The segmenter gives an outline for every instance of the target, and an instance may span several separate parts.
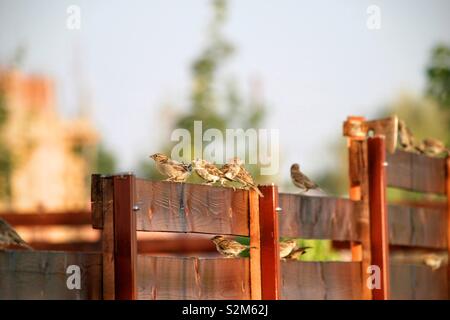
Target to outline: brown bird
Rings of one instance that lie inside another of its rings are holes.
[[[205,180],[205,184],[210,185],[215,183],[218,182],[223,186],[226,180],[225,181],[224,175],[221,170],[220,170],[214,165],[205,160],[201,159],[192,160],[193,168],[198,175],[204,180]]]
[[[401,149],[406,151],[413,152],[418,152],[416,144],[415,139],[411,131],[406,125],[406,124],[403,120],[399,120],[398,123],[398,134],[399,142]]]
[[[316,183],[315,183],[311,180],[304,174],[300,171],[300,167],[297,163],[293,163],[290,170],[291,175],[291,179],[294,185],[299,188],[305,190],[302,192],[306,192],[311,189],[320,189]]]
[[[297,260],[303,255],[307,252],[307,250],[311,248],[312,247],[301,247],[293,250],[286,258],[288,259]]]
[[[187,178],[188,178],[192,171],[192,165],[190,164],[181,163],[177,161],[171,159],[165,155],[161,153],[156,153],[150,156],[155,162],[157,170],[163,175],[168,176],[168,178],[164,181],[185,182]]]
[[[424,264],[431,268],[432,270],[433,271],[434,271],[440,268],[443,262],[444,258],[439,256],[435,254],[429,254],[425,256],[423,260]]]
[[[246,245],[244,245],[236,241],[232,240],[226,239],[222,236],[216,236],[210,239],[216,246],[216,248],[219,253],[223,255],[227,258],[233,258],[237,257],[245,250],[251,248],[250,246]]]
[[[236,176],[237,176],[241,169],[242,162],[239,158],[235,157],[236,158],[231,159],[228,163],[223,165],[220,169],[226,179],[230,181],[235,181]]]
[[[296,249],[297,247],[297,240],[293,239],[289,239],[287,240],[281,241],[279,242],[279,246],[280,258],[284,260],[287,257],[292,253],[292,251]]]
[[[449,151],[445,146],[443,142],[437,139],[431,138],[427,138],[422,141],[422,142],[418,147],[419,150],[423,153],[430,156],[438,156],[444,153],[449,154]]]
[[[28,245],[11,226],[4,220],[0,218],[0,250],[4,250],[5,249],[11,245],[14,245],[23,247],[29,250],[33,250],[33,248]]]

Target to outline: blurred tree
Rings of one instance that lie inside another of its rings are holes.
[[[3,131],[8,118],[8,111],[6,105],[6,101],[5,96],[0,90],[0,203],[7,205],[11,195],[11,178],[12,166],[13,164],[12,159],[11,152],[8,147],[4,140],[4,136]]]
[[[224,133],[226,128],[259,128],[263,121],[265,116],[265,105],[256,89],[246,101],[242,96],[241,90],[237,87],[236,82],[231,80],[224,84],[222,92],[219,80],[219,73],[227,61],[231,58],[235,48],[226,38],[222,32],[227,19],[227,0],[212,0],[213,16],[208,28],[207,41],[206,46],[194,60],[191,67],[192,82],[190,98],[190,109],[184,114],[178,115],[174,122],[174,128],[186,128],[194,137],[194,121],[202,121],[203,132],[211,127],[217,129]],[[153,179],[162,178],[154,171],[154,165],[148,158],[140,163],[138,173]],[[161,150],[168,154],[176,143],[171,142],[165,144]],[[193,138],[191,141],[191,155],[181,155],[187,160],[193,159],[194,153]],[[257,175],[258,164],[248,167],[253,174]]]
[[[107,175],[114,174],[116,170],[116,165],[117,163],[115,155],[105,147],[103,143],[100,143],[97,148],[96,153],[96,160],[94,173],[104,174]]]
[[[438,102],[441,107],[448,109],[450,109],[450,47],[442,44],[438,44],[432,51],[430,62],[428,63],[427,72],[428,83],[427,86],[427,94]],[[450,128],[450,122],[449,125]]]

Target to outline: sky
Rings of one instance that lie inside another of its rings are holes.
[[[425,80],[424,72],[431,48],[439,42],[450,43],[450,1],[442,0],[339,1],[253,0],[240,1],[231,0],[225,33],[238,50],[221,75],[225,80],[231,77],[245,88],[255,78],[262,83],[264,99],[270,108],[264,128],[280,130],[281,175],[288,176],[290,163],[297,162],[313,177],[334,164],[332,144],[342,138],[342,122],[350,115],[360,115],[371,118],[404,91],[419,95],[423,92]],[[58,108],[65,117],[74,117],[79,110],[78,92],[87,92],[92,118],[106,144],[118,157],[120,172],[136,169],[136,164],[158,150],[162,141],[170,139],[161,122],[162,107],[169,105],[182,111],[189,105],[190,81],[190,64],[202,49],[211,12],[208,0],[108,1],[0,0],[0,65],[8,64],[19,46],[27,49],[21,68],[25,72],[43,74],[52,78],[56,84]],[[81,30],[69,30],[66,25],[69,5],[77,5],[81,10]],[[375,4],[380,10],[380,29],[372,30],[367,27],[367,8]]]

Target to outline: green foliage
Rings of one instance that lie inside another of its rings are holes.
[[[427,75],[428,81],[427,90],[427,94],[438,102],[442,107],[446,109],[450,109],[450,47],[442,44],[435,47],[432,51],[431,58],[427,68]]]
[[[212,0],[213,16],[208,29],[207,44],[193,62],[191,67],[192,81],[192,86],[190,98],[190,108],[188,112],[178,117],[175,122],[175,128],[183,128],[188,130],[193,137],[194,127],[194,121],[202,121],[202,126],[204,131],[211,128],[219,129],[223,134],[227,128],[258,128],[264,120],[265,114],[265,105],[255,97],[250,97],[246,102],[234,81],[230,81],[224,85],[219,82],[219,73],[234,52],[234,47],[226,38],[222,32],[227,19],[227,0]],[[147,177],[159,177],[153,170],[143,163],[140,167],[140,171],[145,172]],[[183,155],[185,159],[191,159],[194,154],[194,145],[192,140],[192,155]],[[162,149],[170,151],[175,143],[170,143]],[[256,175],[258,165],[248,169]],[[190,181],[196,178],[192,177]]]
[[[11,151],[10,149],[4,140],[4,128],[7,121],[8,116],[8,112],[6,104],[6,100],[4,94],[0,90],[0,200],[5,201],[9,201],[11,194],[11,177],[13,164]]]
[[[115,157],[113,153],[107,149],[105,147],[102,143],[98,146],[95,167],[95,171],[96,173],[105,174],[111,174],[115,173],[116,169],[116,164],[117,162]]]

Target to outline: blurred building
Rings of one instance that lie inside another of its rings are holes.
[[[28,75],[16,70],[0,70],[0,88],[7,114],[6,121],[2,131],[2,143],[6,144],[11,154],[12,164],[10,179],[10,200],[1,199],[0,209],[18,211],[34,211],[38,209],[48,211],[62,211],[83,209],[87,208],[89,199],[88,188],[88,161],[84,152],[98,143],[98,135],[89,119],[81,117],[73,120],[63,119],[58,113],[56,105],[54,86],[51,80],[45,77],[33,75]]]

